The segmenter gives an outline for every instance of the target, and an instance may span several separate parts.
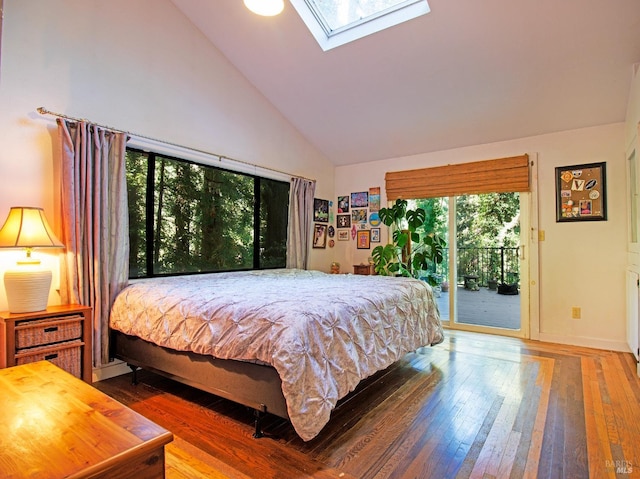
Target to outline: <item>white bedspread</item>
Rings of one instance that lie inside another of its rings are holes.
[[[413,279],[377,276],[331,275],[315,271],[291,270],[272,270],[158,278],[138,281],[125,288],[116,299],[110,318],[112,328],[168,348],[229,359],[262,361],[273,366],[279,373],[290,419],[298,435],[305,441],[314,438],[327,422],[337,401],[354,389],[361,380],[386,367],[418,347],[440,343],[444,338],[438,311],[430,288],[425,282]]]

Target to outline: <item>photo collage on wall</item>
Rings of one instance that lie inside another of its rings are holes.
[[[314,198],[314,221],[313,248],[335,247],[335,241],[356,241],[357,249],[371,249],[371,243],[381,243],[380,226],[380,219],[378,213],[380,209],[380,187],[370,187],[368,191],[354,192],[347,195],[337,197],[337,213],[334,226],[333,202],[328,200]]]
[[[356,241],[356,247],[359,249],[371,249],[371,243],[378,243],[381,241],[380,236],[380,220],[378,214],[380,207],[380,187],[372,187],[367,191],[353,192],[348,195],[338,197],[337,226],[338,241]]]

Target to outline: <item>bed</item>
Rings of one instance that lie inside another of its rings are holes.
[[[332,275],[316,271],[284,269],[279,270],[221,273],[139,280],[126,287],[116,298],[110,316],[115,356],[133,366],[154,371],[253,408],[257,415],[271,413],[290,420],[297,434],[305,441],[313,439],[329,420],[337,401],[354,389],[361,380],[387,367],[412,350],[442,342],[444,337],[437,307],[431,289],[425,282],[413,279],[380,276]],[[260,434],[259,421],[256,421],[256,435]]]

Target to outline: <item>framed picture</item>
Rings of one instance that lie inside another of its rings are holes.
[[[358,230],[357,233],[357,249],[370,249],[370,243],[371,239],[370,230]]]
[[[314,198],[314,221],[319,222],[328,222],[329,218],[329,201],[321,199]]]
[[[380,235],[380,228],[373,228],[369,231],[371,231],[371,242],[373,242],[377,243],[381,242]]]
[[[375,212],[379,211],[380,207],[380,187],[373,187],[369,189],[369,212]]]
[[[351,208],[364,208],[368,207],[368,192],[357,192],[355,193],[351,193]]]
[[[350,234],[349,230],[341,230],[337,232],[338,240],[339,241],[349,241],[349,238]]]
[[[326,248],[327,229],[327,225],[315,223],[314,227],[313,248]]]
[[[349,211],[349,196],[338,196],[338,213],[348,213]]]
[[[352,220],[353,223],[366,223],[367,221],[367,209],[361,208],[363,209],[356,209],[352,208],[351,212]]]
[[[351,226],[351,215],[349,214],[344,215],[338,214],[337,217],[337,227],[338,229],[343,228],[350,228]]]
[[[607,220],[606,187],[606,163],[602,162],[561,167],[556,167],[556,222],[595,221]]]

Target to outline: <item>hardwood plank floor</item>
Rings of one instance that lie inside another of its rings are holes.
[[[456,321],[461,324],[466,324],[516,330],[520,329],[520,295],[507,295],[499,294],[495,291],[489,290],[485,287],[480,287],[478,291],[473,291],[466,289],[462,286],[457,286],[456,290],[457,314]],[[436,298],[441,318],[449,322],[450,314],[449,293],[442,293]]]
[[[263,426],[267,437],[253,440],[253,416],[246,408],[147,372],[139,372],[140,384],[132,386],[128,375],[96,383],[96,387],[174,433],[175,441],[166,448],[167,474],[168,479],[199,478],[494,478],[627,478],[640,477],[640,386],[633,357],[628,354],[447,330],[444,344],[421,349],[365,381],[338,405],[329,423],[317,438],[306,443],[299,439],[288,422],[268,415]]]

